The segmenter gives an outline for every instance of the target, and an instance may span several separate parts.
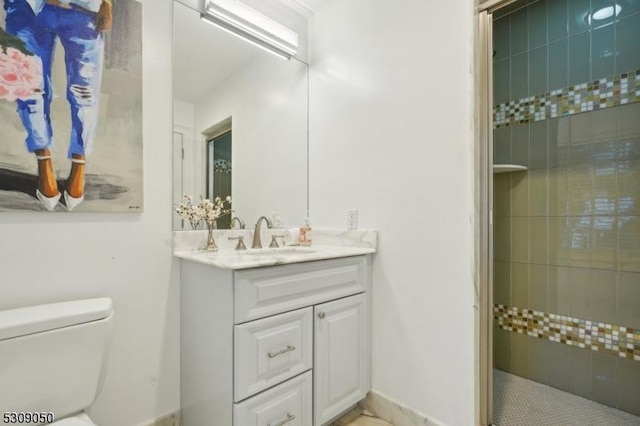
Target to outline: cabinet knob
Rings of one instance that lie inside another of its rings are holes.
[[[319,319],[324,319],[326,316],[327,315],[323,312],[320,312],[317,314]]]

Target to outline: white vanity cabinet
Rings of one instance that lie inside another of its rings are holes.
[[[324,426],[365,397],[370,388],[371,354],[371,255],[349,257],[238,270],[226,269],[186,260],[181,262],[181,393],[182,425],[187,426]]]

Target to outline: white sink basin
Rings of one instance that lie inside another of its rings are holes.
[[[244,251],[240,251],[236,252],[240,255],[261,256],[269,256],[289,254],[296,254],[313,253],[317,252],[311,248],[306,247],[288,246],[287,247],[273,248],[251,249]]]
[[[211,252],[199,252],[207,258],[214,258],[236,260],[251,258],[266,258],[293,255],[300,255],[316,253],[317,251],[312,248],[295,246],[286,246],[286,247],[239,250],[227,249]]]

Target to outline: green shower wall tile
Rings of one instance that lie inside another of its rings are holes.
[[[574,86],[586,81],[591,80],[590,73],[590,36],[589,32],[584,32],[580,34],[569,38],[569,55],[568,59],[569,67],[569,73],[568,86]]]
[[[511,372],[516,375],[523,377],[528,377],[529,371],[528,352],[529,354],[529,340],[526,334],[511,333],[510,344],[511,358],[510,362]]]
[[[618,216],[619,241],[618,262],[618,270],[628,272],[640,272],[640,216]],[[512,244],[514,242],[512,237]]]
[[[640,67],[640,49],[638,49],[638,40],[640,40],[640,14],[636,14],[620,20],[616,24],[616,66],[615,64],[616,73],[621,73],[627,70],[636,69]]]
[[[510,371],[511,367],[511,349],[510,345],[511,337],[511,333],[496,326],[494,329],[493,341],[494,345],[493,348],[494,358],[494,367],[504,371]]]
[[[568,21],[569,36],[573,35],[583,33],[589,30],[589,25],[586,19],[590,9],[590,0],[568,0]]]
[[[640,363],[628,360],[629,359],[617,359],[618,367],[617,371],[618,385],[618,408],[636,415],[640,416]]]
[[[528,378],[540,383],[547,383],[548,379],[548,358],[549,342],[539,339],[530,339],[528,346]]]
[[[529,263],[529,241],[530,237],[529,230],[529,217],[511,217],[511,249],[510,258],[512,262]]]
[[[549,187],[549,173],[547,169],[535,169],[528,172],[529,190],[529,216],[548,216]],[[544,247],[546,253],[546,246],[545,248]]]
[[[528,50],[528,8],[523,8],[511,14],[510,38],[511,46],[511,55],[513,56]]]
[[[493,48],[495,53],[494,60],[498,61],[506,59],[510,56],[510,18],[508,14],[507,16],[494,21],[493,28]]]
[[[557,389],[565,391],[569,391],[569,353],[570,347],[561,343],[550,342],[548,348],[548,376],[547,384]]]
[[[528,10],[529,49],[533,49],[547,44],[547,0],[539,0],[531,5]]]
[[[530,51],[529,56],[529,93],[532,94],[543,93],[547,91],[547,46],[542,46]]]
[[[548,151],[549,147],[548,134],[548,120],[532,123],[530,124],[530,142],[529,144],[530,148],[529,169],[546,169],[548,166]]]
[[[634,329],[640,330],[640,273],[630,272],[622,272],[620,276],[618,302],[618,323],[625,324]]]
[[[588,399],[592,398],[591,362],[592,360],[590,351],[584,351],[578,348],[570,347],[569,352],[570,363],[569,366],[569,392],[583,397]]]
[[[593,394],[593,398],[596,402],[616,408],[618,400],[618,390],[616,372],[616,358],[607,355],[593,352],[592,357],[592,381],[591,386]]]
[[[511,298],[511,270],[509,262],[499,261],[494,261],[494,283],[493,300],[494,304],[500,304],[509,305]]]
[[[615,27],[612,22],[611,24],[596,29],[591,32],[591,80],[605,78],[615,73],[614,61],[615,57],[614,29]]]
[[[590,287],[592,302],[592,312],[590,317],[593,321],[614,324],[625,324],[629,326],[634,325],[625,321],[621,322],[617,322],[617,283],[618,275],[616,271],[596,270],[592,270],[590,280]]]
[[[548,2],[548,36],[550,42],[559,39],[567,37],[567,0],[552,0]]]
[[[528,297],[529,277],[529,263],[511,262],[511,306],[523,306],[528,307],[529,305]]]
[[[539,265],[548,265],[549,261],[548,256],[548,217],[531,217],[529,221],[530,231],[530,237],[529,254],[530,262]]]
[[[547,265],[529,264],[529,271],[528,294],[528,308],[536,311],[540,311],[544,312],[548,311],[548,282],[549,266]]]

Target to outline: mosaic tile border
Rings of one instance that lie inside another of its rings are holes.
[[[494,108],[494,129],[529,123],[548,119],[617,106],[640,101],[640,69],[634,71],[557,90],[497,105]]]
[[[634,329],[621,326],[553,314],[497,304],[494,307],[494,316],[495,324],[504,330],[524,334],[542,339],[591,350],[633,360],[640,361],[640,329]]]

